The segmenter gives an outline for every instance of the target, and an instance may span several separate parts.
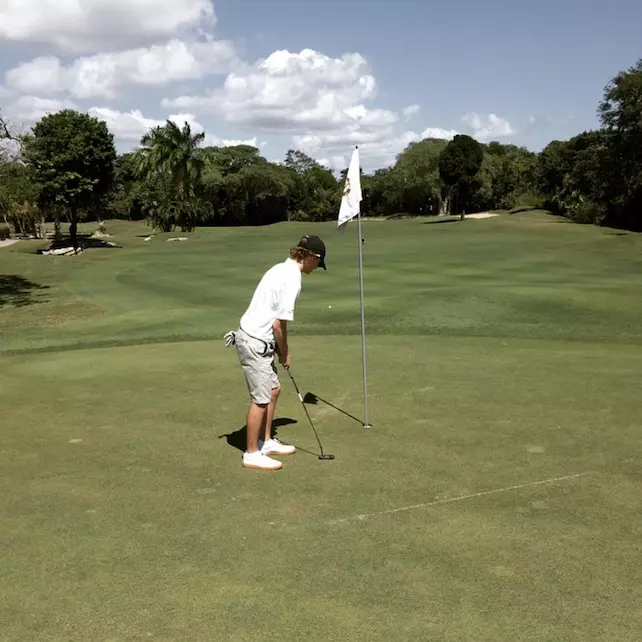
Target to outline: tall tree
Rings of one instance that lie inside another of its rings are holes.
[[[627,70],[616,75],[605,88],[603,99],[598,109],[604,131],[608,135],[609,153],[610,160],[605,165],[610,168],[617,167],[617,172],[612,173],[610,181],[613,186],[611,206],[606,220],[610,224],[636,230],[642,230],[642,58],[636,64]]]
[[[228,146],[221,147],[209,146],[199,150],[199,155],[203,160],[207,169],[211,171],[215,170],[222,176],[238,173],[245,167],[253,165],[266,165],[268,161],[260,155],[259,149],[253,146],[244,144]]]
[[[616,168],[615,173],[610,166],[609,153],[609,135],[603,131],[583,132],[567,141],[553,141],[543,149],[539,156],[539,179],[541,191],[547,196],[547,207],[552,211],[581,223],[599,223],[604,222],[612,200],[612,190],[614,185],[612,179],[620,170]]]
[[[439,164],[440,156],[448,144],[447,140],[428,138],[421,141],[412,143],[398,156],[392,172],[399,192],[399,211],[412,214],[438,214],[441,209],[441,199],[442,183],[439,171]]]
[[[333,218],[338,210],[340,200],[339,191],[339,184],[331,171],[303,152],[289,149],[283,164],[292,177],[292,186],[290,202],[291,213],[289,218],[295,220],[323,221]]]
[[[444,183],[453,195],[457,198],[456,207],[463,214],[470,203],[474,193],[479,186],[475,180],[482,164],[484,156],[483,149],[479,142],[467,135],[456,135],[448,144],[440,155],[439,164],[439,172]]]
[[[81,215],[94,207],[97,201],[107,194],[112,185],[116,153],[112,135],[104,122],[83,113],[68,109],[44,117],[24,140],[23,155],[27,163],[33,168],[36,179],[41,186],[40,199],[41,206],[54,208],[63,207],[68,213],[70,224],[70,237],[74,248],[78,249],[77,224]]]
[[[247,191],[244,187],[247,183],[242,176],[243,172],[256,169],[260,176],[262,171],[269,172],[272,165],[260,154],[259,149],[250,145],[241,144],[221,147],[211,146],[200,149],[198,153],[204,162],[203,179],[204,198],[208,201],[208,212],[202,222],[215,222],[219,224],[241,224],[247,221]]]
[[[31,167],[19,162],[0,164],[0,210],[11,234],[34,235],[37,239],[43,235],[43,222],[42,212],[37,206],[40,189]]]
[[[479,175],[480,188],[475,196],[475,206],[480,209],[499,208],[509,209],[517,205],[535,205],[541,203],[542,197],[537,190],[537,155],[523,147],[518,147],[514,145],[505,145],[494,141],[484,146],[484,158]]]
[[[299,150],[289,149],[284,162],[285,167],[299,174],[303,174],[313,169],[322,167],[317,161]]]
[[[113,187],[109,194],[108,212],[112,218],[138,220],[144,218],[143,206],[144,202],[144,183],[138,179],[137,170],[137,152],[129,152],[119,156],[115,163]]]
[[[363,177],[362,188],[362,194],[363,198],[362,211],[374,216],[388,216],[402,212],[403,178],[399,172],[395,172],[393,168],[377,169],[373,174]]]

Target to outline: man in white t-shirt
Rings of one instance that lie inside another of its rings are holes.
[[[308,274],[320,266],[325,270],[325,245],[319,237],[306,235],[290,251],[290,257],[269,269],[261,279],[246,311],[241,318],[239,329],[226,335],[226,345],[235,344],[251,398],[247,416],[247,440],[242,462],[243,467],[265,470],[274,470],[282,468],[282,463],[268,455],[287,455],[295,453],[295,447],[282,443],[271,435],[273,417],[280,390],[280,384],[276,369],[275,358],[277,354],[282,367],[289,370],[291,358],[287,337],[287,322],[293,320],[296,302],[301,290],[302,272]]]

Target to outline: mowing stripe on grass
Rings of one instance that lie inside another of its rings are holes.
[[[368,518],[417,509],[430,507],[435,505],[455,502],[515,490],[551,483],[568,480],[591,474],[589,471],[581,473],[520,484],[512,486],[483,491],[475,493],[418,504],[366,514],[359,514],[351,516],[327,521],[326,524],[337,524],[346,522],[363,520]]]

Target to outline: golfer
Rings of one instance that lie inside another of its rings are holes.
[[[287,333],[287,322],[293,320],[295,305],[301,290],[302,273],[309,274],[319,266],[326,270],[325,260],[326,248],[320,237],[307,235],[301,238],[298,244],[290,249],[290,257],[269,269],[258,284],[248,307],[240,320],[239,329],[225,334],[226,346],[234,344],[244,373],[250,396],[250,402],[247,417],[247,431],[246,448],[242,460],[243,467],[265,470],[276,470],[282,468],[282,463],[268,455],[289,455],[295,452],[295,446],[284,444],[272,436],[272,422],[280,390],[280,384],[276,368],[275,355],[285,369],[290,369],[291,359]]]

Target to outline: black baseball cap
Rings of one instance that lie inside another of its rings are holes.
[[[326,248],[324,243],[318,236],[310,235],[304,235],[299,242],[298,246],[311,252],[319,258],[319,265],[325,270],[327,269],[325,262]]]

